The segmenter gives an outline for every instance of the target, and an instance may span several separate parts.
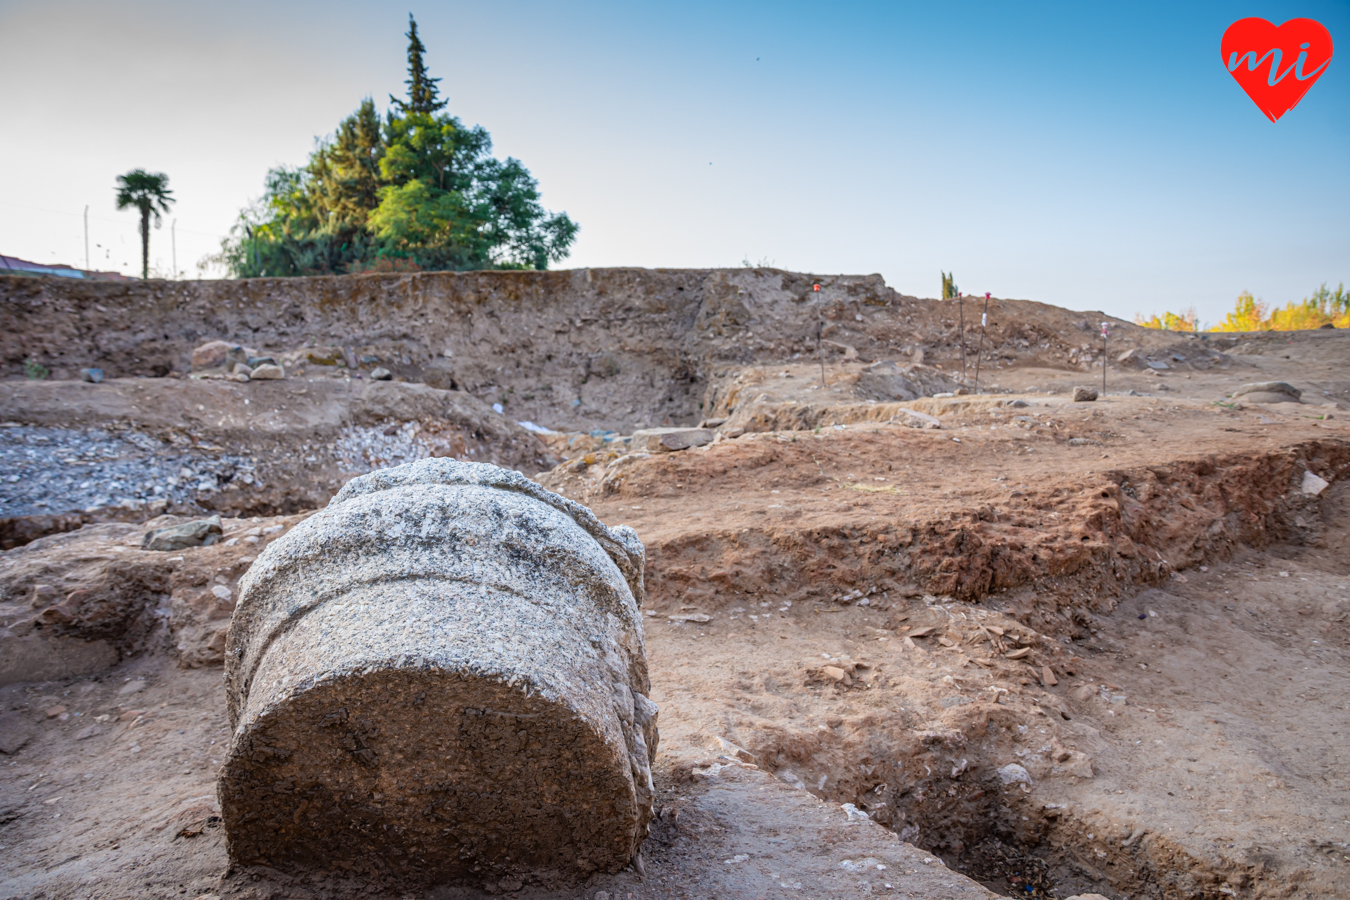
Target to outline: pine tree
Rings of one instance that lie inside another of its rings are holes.
[[[419,39],[415,18],[410,13],[410,31],[405,35],[409,38],[408,55],[408,65],[409,77],[407,81],[409,98],[407,102],[391,96],[391,104],[405,114],[410,112],[431,115],[443,109],[448,102],[440,100],[437,85],[441,79],[429,77],[422,58],[426,48]]]

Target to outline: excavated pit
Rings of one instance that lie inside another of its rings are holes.
[[[1007,895],[1196,898],[1339,897],[1350,869],[1346,603],[1347,333],[1183,337],[1117,324],[1109,390],[1093,402],[1071,402],[1074,386],[1101,383],[1090,327],[1103,316],[995,299],[979,395],[904,399],[914,382],[945,394],[959,371],[960,339],[950,305],[901,296],[872,278],[817,278],[763,270],[687,272],[598,270],[100,287],[0,280],[0,293],[17,315],[0,354],[12,374],[32,356],[61,378],[8,384],[0,400],[1,450],[20,480],[0,483],[0,606],[0,656],[46,666],[5,674],[0,780],[1,898],[163,895],[398,900],[401,857],[389,849],[382,864],[289,878],[266,866],[230,866],[213,787],[230,737],[218,669],[245,572],[354,475],[434,455],[501,463],[637,532],[648,550],[643,629],[662,726],[644,868],[590,876],[573,889],[530,884],[490,862],[461,896],[662,900],[698,896],[987,897],[967,875]],[[245,341],[288,358],[288,380],[246,385],[181,378],[191,347],[215,337]],[[142,532],[213,512],[222,514],[222,542],[173,554],[141,550]],[[621,438],[635,428],[707,421],[715,442],[682,452],[629,452]],[[1238,387],[1276,380],[1296,385],[1303,403],[1243,403]],[[331,740],[369,750],[352,706]],[[110,380],[82,385],[71,373],[101,364]],[[358,379],[379,363],[406,382]],[[825,373],[813,352],[820,321],[826,322]],[[521,421],[570,432],[536,437]],[[152,334],[125,325],[152,319],[166,326]]]

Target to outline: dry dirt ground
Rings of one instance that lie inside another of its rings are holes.
[[[607,524],[632,524],[648,546],[647,640],[662,736],[657,768],[660,814],[637,867],[560,894],[496,884],[416,892],[383,883],[374,873],[286,873],[228,868],[213,787],[220,746],[228,737],[218,657],[238,578],[261,549],[304,514],[225,518],[225,543],[170,554],[138,550],[143,522],[108,522],[36,540],[0,555],[0,651],[5,669],[0,733],[0,897],[453,898],[503,893],[602,900],[680,897],[1062,897],[1092,891],[1114,898],[1339,897],[1350,879],[1350,702],[1350,381],[1350,339],[1338,332],[1179,342],[1168,369],[1112,368],[1104,398],[1075,404],[1067,392],[1101,375],[1044,354],[987,358],[980,381],[994,392],[898,404],[938,419],[935,429],[859,393],[869,359],[831,356],[823,385],[813,357],[726,369],[708,387],[704,417],[725,420],[715,444],[674,454],[634,453],[590,435],[552,437],[535,451],[565,460],[538,480],[591,506]],[[1284,379],[1304,389],[1304,404],[1246,405],[1226,398],[1240,383]],[[482,441],[483,456],[530,449],[522,436],[470,404],[453,421],[481,415],[503,438]],[[403,428],[396,413],[357,419],[360,428]],[[325,420],[329,444],[345,426],[346,405]],[[7,384],[6,418],[20,418],[20,388]],[[950,347],[927,356],[953,375]],[[239,436],[257,423],[242,416],[230,429]],[[131,400],[127,419],[151,418]]]

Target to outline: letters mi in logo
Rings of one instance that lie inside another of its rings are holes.
[[[1313,19],[1299,18],[1288,20],[1278,27],[1265,19],[1253,17],[1236,21],[1224,33],[1221,44],[1222,59],[1228,71],[1267,117],[1273,122],[1295,107],[1329,65],[1333,51],[1332,39],[1326,28]]]

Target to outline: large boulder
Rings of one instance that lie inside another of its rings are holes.
[[[656,707],[650,700],[642,621],[644,549],[631,528],[607,528],[588,510],[513,472],[483,464],[429,459],[355,478],[322,510],[267,547],[242,580],[226,651],[226,687],[233,736],[218,783],[229,853],[234,862],[287,869],[344,867],[416,881],[559,885],[623,868],[638,853],[652,815],[651,765],[657,744]]]
[[[1301,403],[1301,391],[1293,386],[1285,382],[1246,383],[1233,392],[1233,399],[1256,403],[1279,403],[1286,402]]]
[[[902,366],[890,361],[879,361],[870,365],[861,372],[854,387],[854,393],[867,400],[909,402],[918,398],[956,390],[959,384],[934,368],[915,363]]]

